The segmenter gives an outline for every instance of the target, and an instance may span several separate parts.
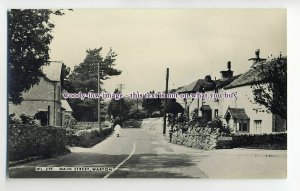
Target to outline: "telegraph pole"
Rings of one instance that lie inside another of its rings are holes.
[[[100,134],[102,129],[101,128],[101,120],[100,105],[100,95],[98,98],[98,122],[99,132]],[[100,62],[98,62],[98,96],[100,93]]]
[[[125,84],[118,84],[119,87],[118,88],[120,92],[121,94],[122,92],[122,90],[125,89]],[[120,99],[120,119],[122,122],[122,104]]]
[[[167,106],[167,99],[168,89],[169,73],[169,68],[167,68],[166,75],[166,83],[165,98],[165,103],[164,114],[164,118],[163,131],[164,136],[166,133],[166,122],[167,114],[166,116]]]

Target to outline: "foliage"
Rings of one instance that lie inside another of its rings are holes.
[[[20,120],[15,118],[15,114],[13,113],[14,114],[9,114],[8,119],[8,124],[21,124],[21,121]]]
[[[70,75],[69,79],[73,86],[75,91],[80,92],[78,91],[87,92],[92,90],[95,92],[99,91],[98,90],[98,65],[99,63],[100,84],[103,84],[103,80],[109,79],[112,76],[120,75],[121,71],[114,68],[117,55],[111,48],[105,57],[104,58],[101,54],[102,46],[101,48],[89,49],[85,52],[87,53],[86,57],[82,63],[81,63],[77,66],[75,66],[74,70]],[[101,88],[100,86],[100,91],[98,92],[101,92]]]
[[[283,119],[287,119],[287,57],[281,57],[275,58],[260,66],[257,66],[256,70],[259,70],[259,75],[257,81],[252,86],[254,96],[254,100],[258,103],[264,105],[267,109],[267,111],[278,115]]]
[[[112,128],[108,128],[102,129],[101,134],[99,134],[98,128],[94,128],[90,129],[84,129],[77,132],[76,133],[72,130],[68,130],[69,132],[67,135],[67,145],[74,146],[86,147],[85,148],[91,147],[99,143],[105,139],[106,137],[112,133]]]
[[[229,136],[232,137],[232,141],[218,141],[217,146],[217,148],[239,148],[260,149],[267,149],[278,150],[278,149],[282,150],[286,150],[287,148],[287,134],[285,133],[282,133],[278,134],[251,134],[233,135]]]
[[[31,87],[39,82],[40,77],[44,76],[41,67],[49,63],[49,45],[53,38],[51,33],[55,25],[50,22],[50,15],[58,15],[60,16],[64,14],[61,10],[37,9],[13,9],[8,11],[8,80],[9,84],[8,89],[8,94],[9,100],[16,104],[20,104],[22,100],[22,91],[28,91]]]
[[[109,79],[112,76],[120,75],[121,71],[114,68],[117,55],[111,48],[104,58],[101,54],[102,48],[96,48],[94,49],[88,49],[86,57],[82,63],[75,67],[75,68],[69,76],[67,87],[67,91],[72,92],[86,92],[93,91],[95,94],[98,90],[98,65],[99,63],[100,84],[103,84],[103,80]],[[75,118],[80,121],[97,121],[98,104],[98,99],[87,99],[83,100],[75,99],[70,100],[70,104],[73,110],[73,114]],[[103,91],[100,85],[99,87],[99,92]],[[103,108],[103,105],[100,107]]]
[[[153,112],[156,111],[160,111],[162,110],[162,106],[161,99],[159,98],[144,98],[143,101],[142,106],[144,109],[144,110],[148,112],[150,118],[151,117],[152,117]],[[150,91],[150,94],[155,94],[155,92],[154,91]]]
[[[130,112],[128,118],[131,119],[137,119],[137,120],[146,118],[147,116],[146,112],[143,110],[134,110]]]
[[[54,156],[58,154],[64,154],[70,152],[66,147],[66,142],[65,144],[66,136],[66,130],[61,128],[56,127],[46,126],[41,127],[36,125],[12,124],[14,125],[10,125],[8,130],[9,138],[8,144],[9,160],[12,161],[19,160],[34,156],[49,157]]]
[[[24,114],[21,114],[20,116],[22,123],[22,124],[31,125],[36,125],[35,118],[31,116],[28,116]]]
[[[141,128],[141,123],[142,125],[141,121],[138,121],[134,119],[132,119],[125,121],[123,124],[123,128]]]
[[[168,104],[167,107],[166,112],[169,113],[175,114],[182,113],[184,112],[184,108],[177,102],[176,103],[176,99],[171,99]]]
[[[16,124],[31,125],[37,125],[35,119],[36,119],[35,117],[23,114],[20,115],[20,119],[16,119],[15,116],[14,112],[13,114],[11,114],[10,113],[9,118],[8,120],[10,125],[12,124]]]
[[[204,127],[207,126],[208,121],[205,117],[199,116],[201,117],[195,117],[193,120],[197,122],[198,126]]]
[[[113,99],[109,102],[108,109],[108,114],[113,116],[115,119],[118,115],[118,117],[122,117],[122,116],[126,118],[127,117],[128,117],[131,107],[132,106],[129,101],[123,98],[118,100]],[[116,94],[116,91],[115,92]]]

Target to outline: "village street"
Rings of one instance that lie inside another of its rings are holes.
[[[286,164],[287,156],[286,151],[275,150],[233,149],[204,151],[168,143],[164,137],[159,134],[159,129],[145,125],[140,129],[122,129],[120,138],[113,134],[104,141],[91,148],[71,148],[72,153],[66,155],[48,159],[35,161],[10,167],[10,177],[29,177],[44,178],[48,177],[83,178],[141,178],[176,178],[180,177],[203,178],[270,178],[282,178],[286,177]],[[35,171],[35,167],[62,167],[106,167],[114,170],[111,172],[89,172],[59,171],[53,172],[39,171]]]

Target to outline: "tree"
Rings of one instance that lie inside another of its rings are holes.
[[[72,72],[69,76],[68,80],[66,81],[66,85],[67,91],[72,92],[88,92],[92,91],[95,93],[98,91],[98,63],[100,70],[100,83],[102,85],[104,80],[108,79],[112,76],[120,75],[121,71],[114,68],[116,60],[117,55],[111,48],[104,58],[101,54],[102,48],[96,48],[94,49],[88,49],[86,57],[83,62],[76,66]],[[75,99],[70,100],[70,105],[72,106],[75,118],[80,121],[82,120],[97,121],[97,115],[95,115],[98,111],[97,104],[98,106],[97,99],[87,99],[83,100]],[[100,85],[99,88],[99,92],[102,92],[103,90]]]
[[[280,57],[272,59],[266,63],[256,67],[255,69],[259,71],[258,78],[252,86],[254,96],[254,100],[258,103],[265,106],[267,108],[267,112],[270,112],[279,116],[283,119],[287,120],[287,57]]]
[[[113,68],[116,64],[115,62],[116,60],[117,55],[111,48],[105,57],[102,56],[101,53],[102,48],[96,48],[94,49],[89,49],[86,51],[87,53],[86,57],[82,63],[75,67],[69,78],[69,79],[73,86],[75,91],[78,91],[87,92],[91,90],[96,91],[94,92],[98,91],[98,86],[97,88],[98,80],[98,65],[99,63],[100,73],[100,84],[103,84],[103,80],[109,79],[112,76],[120,75],[121,71],[117,69]],[[101,88],[100,91],[101,93]]]
[[[108,109],[108,113],[109,115],[113,115],[114,118],[118,116],[121,119],[128,116],[132,106],[131,102],[128,100],[126,100],[123,98],[118,100],[113,99],[109,102]],[[120,92],[116,89],[114,92],[115,94]]]
[[[50,15],[58,15],[60,16],[64,14],[61,10],[37,9],[13,9],[8,11],[8,83],[9,81],[8,92],[9,101],[11,101],[15,104],[20,104],[22,100],[22,92],[27,91],[34,85],[38,83],[41,77],[44,76],[41,67],[49,63],[49,45],[53,38],[51,33],[55,25],[50,22]]]
[[[177,99],[170,99],[170,101],[168,103],[166,110],[167,113],[170,113],[176,115],[179,113],[183,113],[184,112],[184,108],[175,100]]]
[[[142,106],[148,113],[151,118],[153,113],[155,111],[161,111],[162,107],[161,99],[159,97],[157,98],[144,98]],[[153,91],[152,91],[149,93],[153,95],[156,93]]]

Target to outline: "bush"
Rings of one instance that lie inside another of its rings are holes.
[[[14,161],[36,156],[46,157],[50,157],[55,156],[59,154],[63,154],[71,152],[66,148],[66,130],[61,128],[49,126],[43,126],[18,124],[11,124],[8,130],[9,136],[8,150],[9,154],[9,160]]]
[[[133,119],[130,119],[130,120],[123,122],[123,128],[141,128],[141,124],[143,124],[141,122]]]
[[[147,113],[143,111],[139,110],[135,110],[131,112],[130,112],[128,116],[129,119],[137,119],[135,120],[143,119],[147,117]]]
[[[104,140],[107,136],[111,134],[112,130],[111,128],[103,128],[100,134],[98,128],[94,128],[92,129],[81,130],[77,132],[71,129],[67,131],[67,144],[71,146],[77,146],[84,147],[86,148],[91,147],[99,143]]]
[[[253,134],[235,135],[231,135],[232,139],[232,141],[218,141],[217,148],[240,148],[259,149],[263,149],[282,150],[286,150],[287,148],[287,134],[285,133],[282,133],[278,134]]]

